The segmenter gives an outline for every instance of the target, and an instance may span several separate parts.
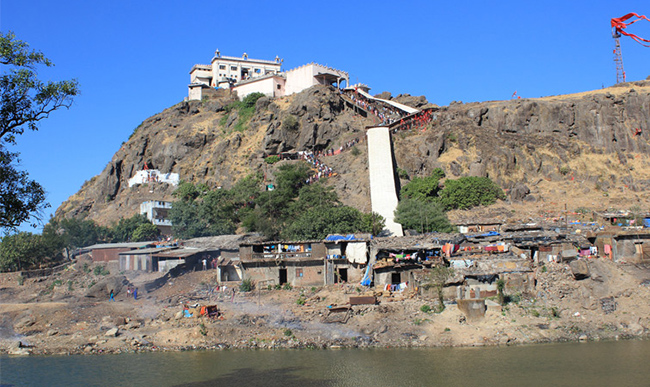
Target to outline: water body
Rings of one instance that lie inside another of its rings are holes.
[[[492,348],[371,349],[354,350],[200,351],[196,352],[128,354],[91,356],[0,357],[0,385],[5,386],[244,386],[447,386],[633,386],[650,385],[650,341],[620,341],[612,342],[558,344]]]

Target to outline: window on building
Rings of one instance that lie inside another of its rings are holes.
[[[224,65],[219,65],[219,69],[221,70],[225,70],[226,68],[226,66]]]
[[[260,74],[261,73],[261,69],[257,68],[255,70],[254,68],[254,72],[257,74]]]
[[[230,69],[232,71],[237,71],[237,67],[235,66],[231,66]]]
[[[278,91],[279,90],[281,89],[281,85],[279,84],[276,86]]]
[[[301,268],[296,268],[296,277],[303,277],[303,269]]]

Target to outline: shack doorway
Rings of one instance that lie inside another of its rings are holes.
[[[391,284],[398,284],[402,282],[401,279],[401,273],[397,272],[393,272],[392,274],[391,272]]]
[[[337,274],[335,279],[335,283],[343,283],[348,281],[348,269],[346,268],[341,268],[337,270]]]
[[[280,268],[279,271],[279,284],[282,285],[286,283],[287,283],[287,269],[285,268]]]

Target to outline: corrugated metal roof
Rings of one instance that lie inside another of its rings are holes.
[[[205,251],[207,250],[195,248],[180,248],[177,249],[165,251],[158,253],[154,253],[155,257],[168,258],[182,258],[191,256]]]
[[[160,252],[162,252],[173,249],[176,249],[176,247],[172,247],[166,246],[168,247],[158,247],[148,248],[133,250],[128,251],[119,253],[119,255],[137,255],[152,254]]]
[[[135,242],[113,243],[109,243],[97,244],[85,247],[84,249],[102,249],[123,248],[132,248],[137,249],[147,247],[158,243],[154,241],[147,241],[145,242]]]

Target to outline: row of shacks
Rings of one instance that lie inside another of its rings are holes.
[[[452,267],[454,275],[449,281],[448,290],[460,298],[486,297],[496,294],[496,279],[504,279],[510,291],[530,292],[534,288],[533,262],[564,261],[602,257],[614,260],[640,263],[650,259],[650,234],[641,229],[633,230],[612,229],[607,231],[586,232],[547,230],[535,225],[523,225],[519,227],[470,229],[480,233],[438,234],[384,238],[372,238],[368,235],[330,236],[324,240],[292,241],[264,241],[259,237],[247,235],[233,235],[193,239],[180,245],[154,245],[145,243],[96,245],[88,248],[95,261],[118,261],[120,271],[156,271],[165,272],[179,265],[192,269],[215,269],[218,282],[229,282],[249,279],[259,286],[290,284],[295,287],[306,287],[348,283],[368,285],[382,290],[401,291],[414,288],[427,281],[427,273],[436,266]]]

